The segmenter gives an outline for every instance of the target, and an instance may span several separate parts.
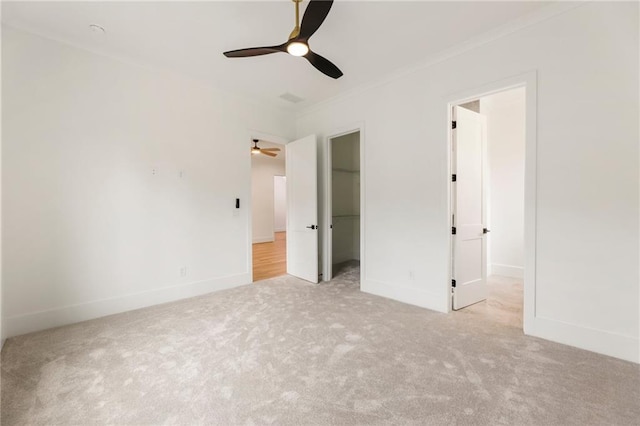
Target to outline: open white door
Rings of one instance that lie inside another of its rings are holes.
[[[311,135],[304,138],[288,143],[286,147],[287,214],[287,273],[314,283],[318,283],[318,223],[317,200],[317,144],[315,135]]]
[[[454,110],[455,130],[452,131],[452,172],[455,176],[455,182],[452,182],[453,246],[453,309],[457,310],[486,299],[487,295],[486,272],[486,236],[485,221],[486,213],[484,168],[485,164],[486,124],[485,117],[472,111],[456,106]]]

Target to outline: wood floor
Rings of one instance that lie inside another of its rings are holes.
[[[275,242],[259,243],[253,244],[253,282],[265,279],[280,276],[286,274],[286,232],[275,232]]]

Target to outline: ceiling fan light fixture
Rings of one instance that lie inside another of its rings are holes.
[[[309,48],[307,44],[302,42],[295,41],[290,43],[289,43],[286,48],[288,53],[294,56],[300,57],[305,55],[309,52]]]
[[[259,154],[260,152],[260,148],[254,147],[251,150],[251,154]]]

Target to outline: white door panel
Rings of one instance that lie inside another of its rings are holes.
[[[311,135],[289,143],[286,148],[287,216],[287,273],[314,283],[318,283],[318,247],[317,186],[317,144],[315,135]]]
[[[486,214],[484,169],[485,163],[485,120],[484,116],[461,107],[455,107],[454,114],[456,125],[453,136],[452,168],[457,180],[452,183],[452,203],[453,221],[456,232],[453,236],[453,278],[455,282],[453,293],[453,309],[459,309],[486,299],[487,295],[486,276],[486,238],[483,232]]]

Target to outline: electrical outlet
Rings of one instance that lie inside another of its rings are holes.
[[[187,270],[186,266],[181,268],[180,269],[180,276],[183,278],[187,276]]]

